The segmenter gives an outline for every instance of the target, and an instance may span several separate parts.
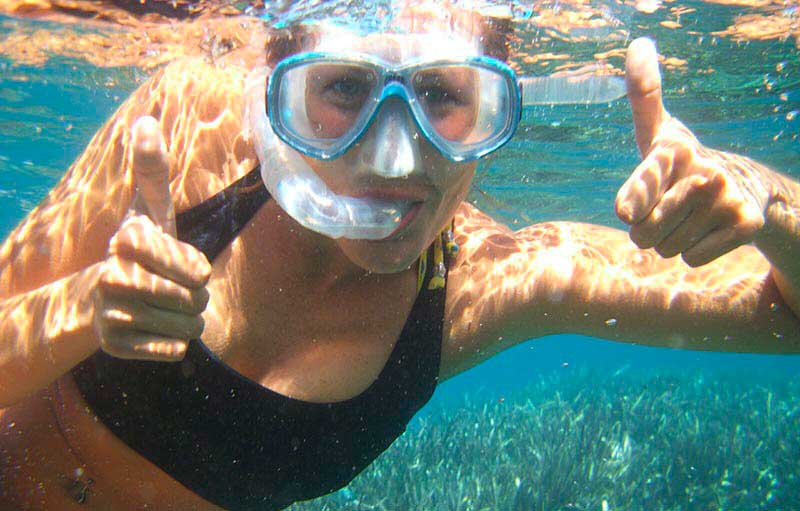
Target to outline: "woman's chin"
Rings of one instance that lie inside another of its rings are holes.
[[[370,241],[366,240],[341,240],[339,244],[344,253],[351,261],[369,272],[383,274],[398,273],[406,270],[414,264],[425,248],[424,243],[413,239],[406,239],[401,237],[389,240]]]

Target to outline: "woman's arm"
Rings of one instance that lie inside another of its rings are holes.
[[[93,139],[87,149],[45,199],[10,235],[0,249],[0,406],[7,406],[45,386],[96,350],[103,341],[94,331],[94,310],[98,287],[114,288],[115,300],[120,300],[121,289],[135,285],[135,281],[122,281],[126,274],[119,265],[119,256],[110,267],[109,241],[120,228],[134,196],[133,171],[134,151],[131,144],[131,127],[143,114],[158,117],[171,161],[168,169],[176,202],[183,208],[210,195],[252,166],[245,158],[247,146],[241,142],[241,112],[242,72],[233,70],[220,71],[199,61],[172,65],[149,80],[129,98]],[[171,285],[172,298],[169,302],[191,312],[204,302],[204,292],[184,292]],[[123,236],[120,246],[131,246]],[[156,241],[151,235],[149,246]]]
[[[101,264],[99,263],[64,278],[34,290],[0,301],[0,395],[0,408],[4,408],[41,389],[82,361],[98,349],[99,342],[92,327],[92,292],[95,288],[101,272]]]
[[[457,222],[463,248],[448,285],[448,340],[445,346],[445,374],[454,374],[515,343],[542,335],[570,332],[635,343],[703,350],[800,353],[800,185],[750,159],[703,147],[693,134],[663,108],[656,50],[649,40],[636,40],[629,49],[626,75],[638,146],[644,158],[617,195],[616,210],[621,219],[631,225],[630,234],[610,228],[574,223],[548,223],[513,232],[472,208],[465,207]]]
[[[794,312],[796,316],[800,317],[800,247],[800,184],[781,175],[773,174],[775,183],[770,204],[766,210],[764,224],[754,238],[754,244],[772,264],[772,276],[783,298]]]
[[[700,350],[772,353],[800,353],[800,321],[785,301],[772,276],[770,262],[752,245],[738,248],[702,267],[691,268],[679,258],[664,259],[654,249],[638,249],[624,231],[596,225],[566,222],[539,224],[514,232],[472,207],[465,204],[456,220],[458,258],[448,277],[445,344],[443,350],[443,376],[452,376],[519,342],[551,334],[574,333],[645,345]]]
[[[132,197],[133,188],[127,176],[129,112],[133,112],[150,90],[150,82],[130,98],[93,138],[88,147],[45,198],[11,233],[0,248],[0,407],[8,406],[46,386],[96,350],[99,344],[92,327],[92,294],[98,281],[110,238],[121,223]]]
[[[700,266],[741,245],[753,243],[771,263],[774,279],[787,305],[800,315],[800,265],[797,261],[800,245],[800,184],[748,158],[704,147],[685,126],[666,111],[662,101],[661,81],[655,48],[650,40],[638,40],[631,44],[626,64],[626,79],[637,144],[644,159],[619,190],[615,207],[619,217],[630,226],[630,238],[641,248],[654,248],[661,255],[668,258],[679,254],[689,266]]]

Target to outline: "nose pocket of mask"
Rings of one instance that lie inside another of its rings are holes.
[[[362,146],[362,160],[375,174],[388,178],[401,178],[409,175],[416,169],[420,167],[421,161],[419,146],[419,136],[414,122],[404,104],[400,100],[390,99],[385,102],[377,113],[376,118],[365,139]]]

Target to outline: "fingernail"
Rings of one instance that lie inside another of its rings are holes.
[[[157,121],[153,117],[147,116],[138,119],[134,124],[132,128],[132,143],[141,156],[146,156],[159,155],[166,150],[165,143],[161,135],[160,127]]]

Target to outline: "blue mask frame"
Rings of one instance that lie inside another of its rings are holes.
[[[502,147],[515,133],[521,117],[522,93],[514,71],[504,63],[490,57],[478,56],[460,59],[427,61],[417,60],[400,65],[394,65],[373,57],[362,55],[344,57],[334,53],[307,52],[295,55],[280,62],[269,76],[265,104],[267,116],[276,135],[284,142],[299,152],[317,159],[326,160],[338,158],[362,138],[374,121],[382,105],[387,99],[396,97],[404,102],[420,133],[445,157],[454,162],[464,162],[476,160]],[[449,65],[466,66],[490,71],[501,78],[508,91],[508,107],[502,127],[485,140],[469,144],[447,140],[438,133],[430,123],[412,87],[408,85],[414,72],[428,68]],[[287,126],[283,117],[292,115],[288,108],[280,105],[280,88],[286,73],[298,67],[316,63],[355,65],[367,67],[376,72],[379,84],[351,128],[341,137],[334,139],[325,139],[324,143],[304,137]]]

